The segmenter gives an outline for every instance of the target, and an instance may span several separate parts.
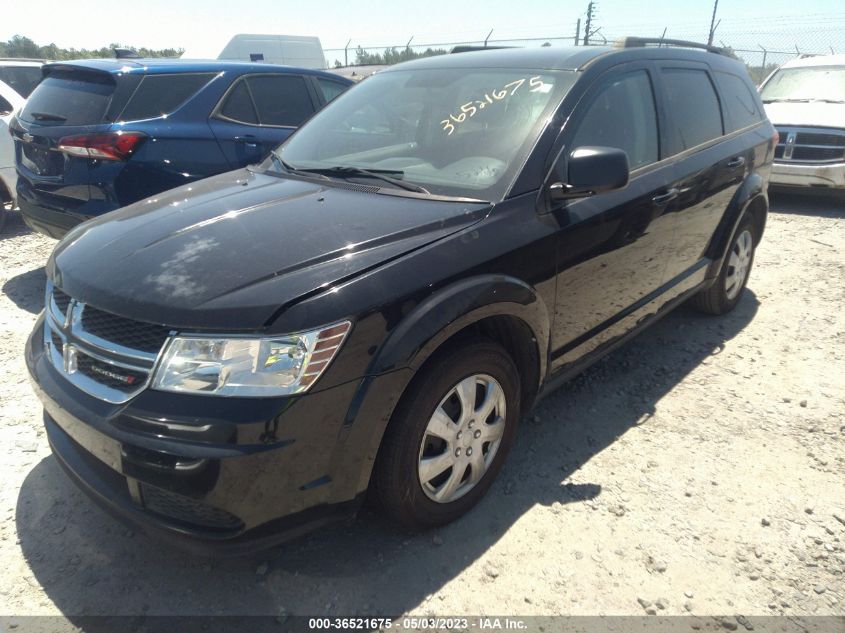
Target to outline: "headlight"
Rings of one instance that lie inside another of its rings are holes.
[[[185,335],[172,338],[168,343],[155,373],[152,388],[165,391],[184,392],[222,396],[242,396],[265,397],[293,394],[305,392],[319,377],[337,353],[351,327],[348,321],[321,329],[297,334],[265,338],[223,338]]]

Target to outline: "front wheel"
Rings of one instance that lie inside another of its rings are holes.
[[[751,216],[746,214],[733,236],[730,248],[723,263],[718,277],[714,283],[708,288],[695,295],[690,302],[692,306],[704,312],[717,315],[724,314],[733,310],[738,303],[745,288],[752,268],[757,241],[755,228]]]
[[[453,521],[468,511],[488,490],[501,467],[513,440],[520,413],[520,386],[518,370],[505,350],[491,341],[480,339],[458,345],[434,357],[415,378],[396,411],[385,435],[375,466],[373,478],[373,490],[381,506],[389,515],[403,523],[416,528],[440,525]]]

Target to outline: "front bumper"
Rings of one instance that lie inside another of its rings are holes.
[[[325,524],[353,516],[364,496],[371,459],[348,459],[355,447],[348,427],[354,426],[368,434],[363,420],[350,425],[345,417],[359,384],[355,381],[296,398],[257,399],[190,396],[146,390],[126,404],[116,405],[101,401],[77,389],[48,362],[44,353],[42,315],[27,343],[26,358],[33,386],[44,407],[47,436],[57,460],[81,489],[114,515],[150,535],[164,537],[186,549],[205,554],[238,554],[268,547]]]
[[[845,163],[817,164],[803,164],[791,162],[782,162],[774,161],[772,169],[770,184],[775,186],[794,187],[811,187],[845,189]]]

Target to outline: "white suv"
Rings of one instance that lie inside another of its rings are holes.
[[[14,144],[8,130],[8,126],[13,114],[21,108],[28,96],[40,82],[42,61],[11,59],[0,59],[0,230],[3,226],[5,218],[4,205],[10,203],[14,209],[15,204],[16,174],[15,167]]]
[[[770,184],[777,186],[845,189],[845,55],[825,56],[805,56],[786,63],[770,75],[761,86],[761,95],[768,117],[778,130],[780,139],[776,149]]]

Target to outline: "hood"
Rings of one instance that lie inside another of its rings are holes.
[[[818,102],[792,103],[784,102],[765,103],[765,110],[768,117],[775,126],[820,127],[845,128],[845,104]]]
[[[203,180],[137,203],[85,223],[68,233],[56,248],[47,265],[48,276],[67,294],[104,310],[129,318],[176,327],[227,330],[255,330],[268,325],[285,308],[305,296],[330,289],[333,285],[471,225],[481,219],[489,209],[488,204],[445,201],[381,194],[258,173],[244,169]]]

